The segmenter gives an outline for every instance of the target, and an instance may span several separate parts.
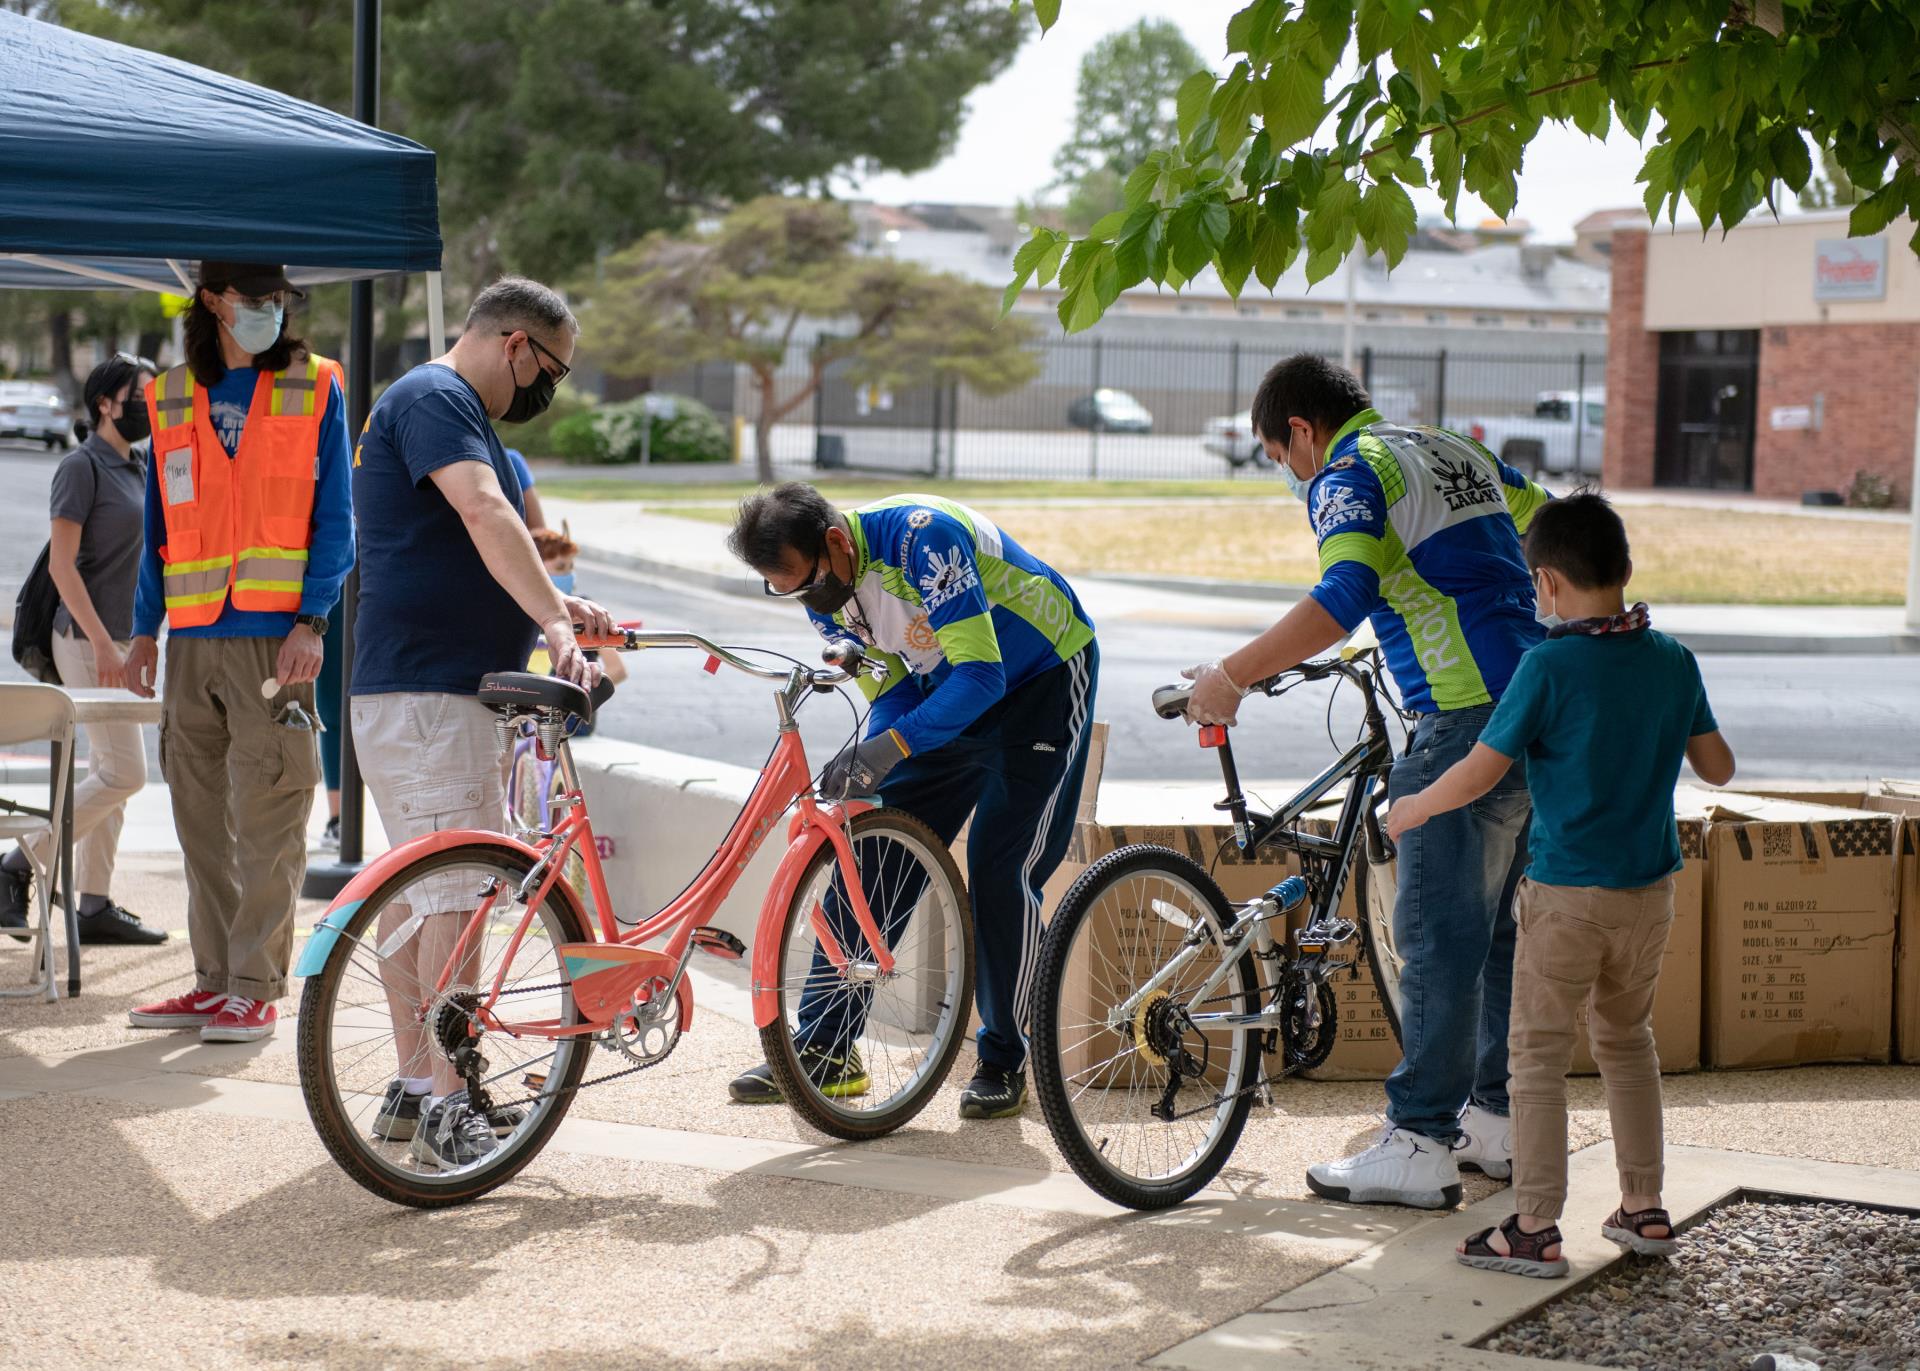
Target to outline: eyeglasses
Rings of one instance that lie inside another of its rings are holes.
[[[538,357],[543,357],[552,362],[558,371],[550,374],[556,386],[566,381],[572,370],[571,366],[559,359],[553,352],[524,330],[501,331],[501,337],[511,337],[516,333],[523,333],[529,344],[535,351]]]
[[[256,297],[246,295],[229,286],[222,295],[230,299],[239,306],[245,308],[259,308],[271,306],[285,307],[287,296],[286,291],[275,291],[263,296]]]
[[[155,362],[151,359],[122,351],[114,354],[110,361],[131,367],[137,371],[145,371],[156,375],[160,372]]]
[[[822,566],[826,553],[826,545],[823,537],[820,549],[814,555],[812,566],[805,580],[793,589],[788,591],[780,591],[773,588],[770,582],[763,578],[763,592],[767,597],[788,599],[800,596],[822,584],[825,578],[825,571]]]

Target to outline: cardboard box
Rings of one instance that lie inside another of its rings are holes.
[[[1920,781],[1887,779],[1849,790],[1826,788],[1819,792],[1817,801],[1896,816],[1895,840],[1897,927],[1894,995],[1894,1060],[1910,1063],[1920,1062]],[[1810,799],[1807,783],[1785,783],[1756,788],[1750,792],[1774,797]]]
[[[1842,1061],[1886,1062],[1891,1057],[1896,906],[1893,816],[1886,814],[1720,792],[1708,813],[1705,921],[1706,984],[1703,1056],[1708,1066],[1725,1069]]]
[[[1351,969],[1337,973],[1333,982],[1338,1019],[1335,1048],[1325,1063],[1305,1075],[1314,1080],[1384,1080],[1400,1062],[1403,1054],[1378,992],[1371,968],[1366,962],[1360,936],[1348,947]],[[1389,862],[1382,870],[1369,872],[1367,897],[1373,917],[1392,919],[1395,866]],[[1333,837],[1340,804],[1336,802],[1316,808],[1303,819],[1303,827],[1319,836]],[[1339,913],[1358,924],[1358,880],[1351,875],[1341,895]]]

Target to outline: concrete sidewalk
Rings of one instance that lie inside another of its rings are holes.
[[[1901,607],[1702,605],[1662,605],[1657,608],[1658,625],[1700,653],[1819,654],[1882,654],[1920,652],[1920,636],[1908,631]],[[726,525],[605,502],[554,499],[545,501],[550,520],[566,519],[587,558],[728,593],[756,597],[762,595],[761,581],[731,557],[724,545]],[[1073,581],[1094,620],[1256,632],[1271,624],[1305,593],[1304,588],[1158,577],[1078,575]]]
[[[1467,1210],[1440,1215],[1324,1204],[1304,1189],[1303,1166],[1362,1144],[1375,1128],[1379,1085],[1286,1082],[1254,1117],[1222,1180],[1195,1202],[1158,1215],[1127,1214],[1097,1199],[1064,1169],[1035,1105],[1017,1120],[962,1125],[951,1084],[912,1125],[874,1144],[841,1145],[808,1132],[786,1109],[729,1106],[724,1082],[759,1054],[740,986],[702,969],[695,1028],[669,1061],[642,1076],[584,1092],[550,1148],[515,1182],[477,1205],[432,1213],[396,1210],[353,1186],[326,1155],[305,1115],[294,1054],[297,987],[274,1040],[240,1048],[125,1027],[125,1008],[184,984],[190,968],[177,857],[123,857],[124,898],[177,936],[163,947],[88,949],[88,989],[77,1002],[0,1004],[0,1137],[30,1183],[0,1187],[0,1346],[10,1367],[236,1364],[267,1367],[593,1368],[612,1360],[671,1368],[1192,1366],[1244,1371],[1276,1365],[1519,1367],[1469,1342],[1565,1285],[1470,1273],[1450,1263],[1450,1245],[1505,1212],[1504,1188],[1470,1176]],[[1914,1203],[1920,1156],[1920,1068],[1817,1069],[1668,1078],[1671,1195],[1684,1213],[1742,1182],[1816,1195],[1873,1189],[1885,1203]],[[1580,1277],[1614,1258],[1595,1233],[1612,1168],[1601,1087],[1574,1082],[1569,1256]],[[26,958],[0,941],[0,979],[15,980]]]

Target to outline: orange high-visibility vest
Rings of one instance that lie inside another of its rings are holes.
[[[337,362],[307,353],[282,372],[261,371],[238,447],[230,459],[211,423],[209,396],[184,363],[158,376],[146,389],[167,541],[160,549],[167,620],[172,629],[215,623],[229,597],[238,610],[298,612],[310,544],[320,429],[330,385],[343,374]]]

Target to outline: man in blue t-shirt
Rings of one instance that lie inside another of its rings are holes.
[[[1518,1274],[1554,1277],[1567,1271],[1557,1225],[1567,1193],[1566,1075],[1574,1048],[1577,1010],[1589,1004],[1591,1050],[1605,1082],[1622,1199],[1602,1233],[1635,1252],[1659,1256],[1673,1249],[1673,1227],[1661,1204],[1663,1162],[1660,1069],[1651,1023],[1656,986],[1672,918],[1673,875],[1682,865],[1672,797],[1682,758],[1710,785],[1731,781],[1735,759],[1719,732],[1692,652],[1649,626],[1647,605],[1624,606],[1632,567],[1625,527],[1602,495],[1584,491],[1538,511],[1525,542],[1538,602],[1556,626],[1522,661],[1472,751],[1423,790],[1395,801],[1387,829],[1398,840],[1436,816],[1473,804],[1524,758],[1534,805],[1530,860],[1516,900],[1519,934],[1514,960],[1510,1047],[1515,1217],[1466,1239],[1457,1251],[1466,1264]]]
[[[544,410],[569,370],[579,327],[559,295],[539,283],[512,277],[495,282],[475,299],[460,338],[448,353],[410,371],[386,391],[371,413],[353,461],[353,501],[362,537],[361,581],[350,709],[355,748],[386,833],[396,845],[432,832],[462,828],[499,829],[504,811],[504,763],[493,714],[475,699],[481,678],[490,672],[523,670],[539,633],[546,637],[555,675],[591,689],[600,672],[578,647],[575,625],[600,635],[614,628],[604,608],[562,593],[549,578],[525,522],[521,481],[489,421],[525,422]],[[471,877],[420,881],[407,905],[383,910],[379,936],[388,937],[423,903],[420,930],[384,963],[400,1065],[372,1125],[377,1137],[410,1141],[413,1159],[432,1168],[467,1166],[497,1147],[493,1120],[470,1108],[460,1078],[411,1013],[445,967],[473,898]]]

